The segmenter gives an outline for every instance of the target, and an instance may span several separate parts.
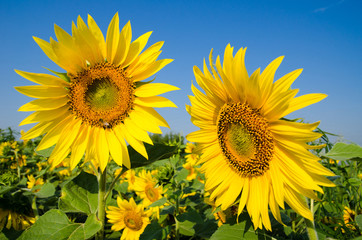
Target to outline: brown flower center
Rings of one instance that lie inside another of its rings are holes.
[[[127,211],[125,214],[124,218],[124,222],[127,227],[128,228],[132,230],[137,231],[141,229],[143,224],[142,218],[140,214],[134,211]]]
[[[111,128],[124,121],[133,107],[135,86],[131,79],[127,77],[122,69],[109,63],[101,63],[86,69],[76,75],[70,76],[71,82],[69,90],[69,103],[71,111],[84,122],[94,126],[106,128]]]
[[[158,200],[159,198],[159,194],[157,190],[158,189],[156,189],[151,185],[147,185],[145,189],[145,193],[148,199],[152,202],[154,202]]]
[[[269,129],[267,120],[261,116],[258,110],[250,108],[247,104],[237,103],[225,104],[220,111],[217,122],[218,140],[222,151],[231,168],[241,176],[245,177],[262,176],[269,168],[269,163],[273,157],[274,145],[272,135]]]

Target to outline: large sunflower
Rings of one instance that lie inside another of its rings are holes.
[[[198,143],[198,150],[202,152],[200,162],[204,164],[201,169],[205,174],[206,180],[205,191],[211,191],[210,200],[215,200],[216,206],[221,206],[221,210],[225,210],[238,201],[238,215],[246,206],[255,228],[272,229],[268,213],[268,206],[276,219],[282,223],[279,207],[284,208],[284,201],[298,213],[307,218],[313,220],[313,215],[307,207],[302,195],[316,199],[315,191],[323,192],[320,186],[334,186],[324,175],[330,176],[334,174],[318,163],[320,159],[307,150],[314,148],[306,143],[317,139],[322,135],[313,131],[318,126],[319,122],[310,124],[288,121],[282,118],[290,113],[326,98],[326,94],[309,94],[294,98],[299,89],[290,89],[291,84],[300,74],[302,70],[296,70],[273,82],[275,73],[283,58],[279,57],[268,65],[262,74],[258,68],[249,78],[244,61],[246,48],[241,48],[233,57],[233,48],[229,45],[225,48],[223,66],[218,55],[214,66],[212,59],[212,50],[210,54],[210,72],[204,60],[204,73],[195,66],[194,72],[197,83],[203,89],[205,94],[192,85],[192,90],[195,96],[190,96],[191,106],[186,106],[187,110],[191,116],[191,121],[201,129],[186,136],[189,141]]]
[[[24,135],[21,139],[30,139],[46,133],[36,150],[42,150],[57,144],[50,157],[54,166],[58,165],[71,151],[70,168],[74,168],[86,152],[86,161],[96,159],[101,170],[105,170],[110,155],[117,164],[131,168],[125,140],[141,154],[147,158],[147,154],[143,142],[153,144],[147,132],[161,133],[159,126],[168,127],[167,122],[152,108],[171,107],[177,107],[169,100],[157,95],[170,91],[179,89],[171,85],[159,83],[141,82],[153,75],[173,60],[169,59],[157,60],[164,42],[157,42],[142,52],[151,34],[149,31],[131,43],[132,33],[129,21],[120,32],[118,12],[116,13],[108,28],[106,39],[92,17],[88,15],[88,27],[79,16],[76,25],[72,24],[72,36],[55,24],[55,32],[58,42],[50,38],[50,42],[34,37],[35,40],[48,57],[65,70],[66,74],[52,72],[57,75],[31,73],[15,70],[18,74],[31,81],[41,85],[16,87],[19,92],[31,97],[38,98],[22,106],[18,111],[36,111],[22,121],[20,125],[39,122]]]

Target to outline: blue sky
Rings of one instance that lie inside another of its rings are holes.
[[[61,71],[42,51],[33,40],[32,35],[47,40],[54,35],[54,22],[70,33],[71,23],[80,15],[84,20],[90,13],[105,34],[109,23],[114,14],[118,11],[122,27],[130,19],[134,38],[148,31],[154,31],[149,42],[165,41],[161,58],[172,58],[176,60],[156,74],[156,82],[163,82],[178,86],[181,90],[163,95],[176,103],[178,109],[160,109],[159,111],[169,123],[173,132],[180,132],[184,135],[198,129],[190,123],[190,118],[185,109],[185,104],[190,104],[187,95],[191,95],[190,85],[194,78],[192,69],[194,65],[201,66],[203,58],[207,58],[212,47],[215,55],[223,55],[224,48],[229,43],[236,48],[247,47],[246,64],[249,74],[258,68],[264,69],[269,62],[281,55],[285,56],[283,63],[277,72],[276,79],[297,68],[304,68],[303,73],[291,87],[300,89],[299,95],[322,92],[330,95],[321,102],[293,113],[290,118],[302,117],[307,122],[321,121],[320,126],[323,130],[341,135],[343,141],[352,141],[362,145],[362,128],[360,123],[362,116],[362,14],[362,0],[330,0],[320,1],[316,0],[256,1],[95,1],[66,0],[58,1],[10,1],[0,0],[1,53],[0,58],[1,83],[0,94],[0,128],[10,127],[27,130],[31,126],[17,126],[29,113],[17,112],[18,108],[31,100],[14,90],[14,86],[31,85],[30,82],[17,75],[13,69],[34,72],[47,72],[43,67]]]

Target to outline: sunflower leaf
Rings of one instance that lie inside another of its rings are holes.
[[[210,240],[230,240],[251,239],[258,239],[258,235],[251,229],[245,231],[245,224],[246,223],[242,222],[241,223],[232,225],[226,224],[224,224],[217,229],[211,237]]]
[[[148,165],[156,161],[168,158],[172,156],[176,151],[178,147],[179,146],[171,146],[159,143],[155,143],[154,145],[150,145],[145,143],[145,147],[148,155],[148,160],[139,153],[133,149],[129,144],[128,149],[132,168],[136,168]]]
[[[58,207],[65,212],[80,212],[88,214],[91,214],[96,212],[98,204],[98,184],[97,179],[94,175],[83,172],[82,171],[79,175],[63,186],[61,196],[58,203]]]
[[[360,214],[356,216],[355,219],[356,222],[359,228],[362,229],[362,214]]]
[[[140,239],[143,240],[164,239],[166,239],[171,230],[171,226],[163,227],[160,226],[158,222],[154,221],[146,227],[143,233],[141,234]]]
[[[53,196],[55,193],[55,188],[53,184],[48,182],[46,183],[45,184],[41,186],[40,190],[33,195],[35,195],[39,198],[47,198]]]
[[[329,152],[323,155],[325,157],[330,158],[336,160],[340,160],[342,161],[351,159],[352,160],[357,160],[361,161],[362,159],[362,147],[356,144],[336,143]]]
[[[61,240],[65,239],[70,240],[74,240],[87,239],[93,236],[101,227],[101,223],[99,222],[94,214],[89,216],[84,224],[82,223],[74,223],[70,221],[65,213],[60,210],[52,209],[40,217],[31,228],[23,232],[19,239],[22,240],[40,240],[57,239]]]

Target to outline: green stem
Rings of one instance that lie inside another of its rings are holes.
[[[34,213],[36,221],[39,217],[39,215],[36,202],[36,196],[33,196],[32,199],[32,209]]]
[[[127,168],[122,168],[122,170],[118,175],[112,182],[109,187],[105,196],[105,200],[107,199],[110,193],[111,193],[116,182],[118,181],[122,174],[128,170]]]
[[[97,216],[102,225],[100,230],[96,235],[96,240],[103,240],[104,238],[105,215],[105,201],[106,183],[106,179],[107,171],[105,167],[105,169],[102,173],[100,170],[98,177],[99,190],[98,195],[98,205]]]
[[[316,231],[315,228],[314,221],[312,221],[306,218],[304,218],[305,223],[306,225],[308,236],[310,240],[318,240],[318,236]],[[311,200],[311,204],[310,209],[311,207],[311,212],[314,216],[314,202],[312,198]],[[305,199],[306,204],[307,203],[307,199]]]

